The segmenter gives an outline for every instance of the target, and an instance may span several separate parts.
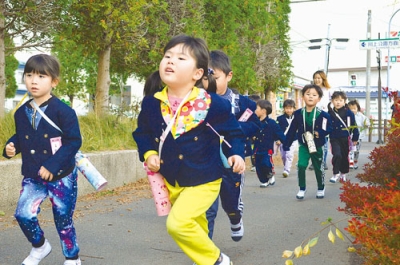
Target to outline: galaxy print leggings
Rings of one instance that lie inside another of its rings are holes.
[[[22,182],[22,187],[18,204],[16,209],[15,216],[23,232],[28,240],[33,245],[37,245],[43,241],[44,233],[39,224],[37,217],[40,211],[40,205],[48,196],[53,207],[52,208],[55,226],[59,235],[63,253],[66,258],[72,258],[78,256],[79,248],[77,243],[76,234],[73,222],[73,215],[75,208],[77,197],[77,169],[75,168],[71,174],[57,181],[49,182],[40,179],[24,178]]]

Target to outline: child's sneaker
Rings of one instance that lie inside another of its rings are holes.
[[[289,176],[289,172],[285,171],[284,170],[282,174],[284,178],[287,178]]]
[[[318,199],[323,199],[324,197],[325,192],[325,188],[322,190],[317,190],[316,197]]]
[[[254,166],[252,166],[251,169],[252,172],[255,172],[256,171],[256,167]]]
[[[329,181],[332,183],[336,183],[339,179],[340,178],[340,174],[335,174],[335,175],[331,177]]]
[[[341,174],[340,177],[341,180],[345,182],[346,180],[346,174]]]
[[[354,169],[358,169],[358,163],[356,162],[354,162]]]
[[[81,265],[81,261],[79,257],[78,259],[74,260],[66,260],[64,263],[64,265]]]
[[[33,247],[28,257],[23,261],[21,265],[38,265],[41,260],[48,256],[51,251],[52,248],[47,239],[45,239],[45,243],[40,247],[36,248]]]
[[[269,182],[267,181],[266,183],[262,183],[260,184],[260,188],[265,188],[269,186]]]
[[[300,200],[303,199],[304,199],[304,198],[306,191],[307,190],[299,190],[299,191],[296,196],[296,198]]]
[[[275,183],[275,178],[273,175],[268,181],[268,185],[273,186]]]
[[[241,240],[244,234],[244,228],[242,218],[239,223],[235,225],[231,224],[231,237],[233,241],[237,242]]]
[[[215,264],[216,265],[231,265],[233,264],[228,256],[224,254],[221,251],[220,257]]]
[[[349,166],[350,169],[354,169],[354,162],[350,161]]]

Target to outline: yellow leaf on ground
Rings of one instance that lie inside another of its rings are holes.
[[[285,261],[285,265],[293,265],[293,261],[290,259]]]
[[[318,237],[314,237],[316,238],[311,239],[308,244],[309,244],[310,247],[312,247],[316,245],[318,241]]]
[[[344,239],[343,235],[339,229],[337,227],[336,229],[336,235],[341,239],[344,241]]]
[[[310,254],[310,247],[308,243],[303,249],[302,254],[305,256]]]
[[[288,258],[292,257],[293,253],[293,251],[287,250],[286,249],[283,253],[282,257],[284,258]]]
[[[356,249],[354,247],[350,246],[350,248],[349,246],[347,250],[349,251],[347,252],[356,252]]]
[[[335,236],[331,230],[330,230],[328,234],[328,238],[330,242],[331,241],[334,245],[335,241]]]
[[[296,247],[294,251],[294,254],[296,258],[298,258],[302,256],[302,249],[301,245],[297,247]]]

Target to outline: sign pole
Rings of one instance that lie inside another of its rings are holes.
[[[366,97],[365,106],[366,116],[368,120],[370,117],[370,91],[371,71],[371,51],[369,48],[367,51],[367,60],[366,79]],[[367,33],[367,39],[370,39],[371,37],[371,10],[368,10],[368,14]]]

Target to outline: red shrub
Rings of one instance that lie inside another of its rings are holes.
[[[400,264],[400,157],[400,131],[399,127],[400,115],[400,109],[392,121],[392,131],[388,138],[388,143],[384,146],[379,147],[374,149],[369,156],[371,162],[365,165],[364,172],[356,176],[361,182],[361,184],[348,182],[344,183],[342,187],[341,200],[345,203],[345,207],[338,209],[352,216],[348,223],[347,229],[355,238],[354,244],[360,244],[359,254],[365,258],[365,264],[372,265],[379,265]]]

